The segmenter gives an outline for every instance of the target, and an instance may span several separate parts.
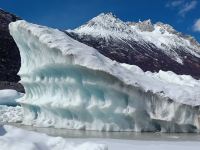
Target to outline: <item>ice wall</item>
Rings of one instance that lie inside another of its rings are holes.
[[[9,25],[10,31],[20,50],[22,64],[19,73],[21,81],[25,88],[26,94],[20,101],[24,111],[24,118],[23,123],[31,125],[50,127],[49,126],[60,128],[109,131],[152,131],[175,132],[198,132],[200,127],[199,109],[200,99],[199,101],[200,90],[199,81],[194,79],[190,82],[182,82],[186,79],[173,74],[177,80],[176,82],[171,82],[161,76],[143,72],[136,67],[128,67],[111,60],[98,53],[96,50],[70,38],[64,33],[58,30],[28,23],[24,21],[17,21]],[[180,83],[178,79],[182,79]]]

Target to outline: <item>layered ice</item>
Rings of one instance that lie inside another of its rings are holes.
[[[26,93],[20,102],[24,110],[24,116],[23,123],[30,125],[74,129],[114,131],[152,131],[175,132],[198,132],[200,128],[199,106],[200,102],[200,81],[196,80],[189,76],[179,76],[171,72],[165,72],[161,71],[158,73],[144,72],[136,66],[121,64],[102,55],[96,50],[71,38],[59,30],[33,24],[23,21],[17,21],[9,25],[10,31],[19,48],[22,62],[19,74],[21,78],[20,82],[24,85]]]

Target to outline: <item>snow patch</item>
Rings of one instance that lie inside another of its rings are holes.
[[[11,106],[16,105],[18,104],[16,100],[24,95],[22,94],[24,93],[20,93],[14,90],[8,89],[4,89],[6,90],[0,90],[0,105],[13,105]]]
[[[23,118],[22,120],[23,116],[23,111],[22,107],[18,106],[14,107],[8,106],[0,105],[0,123],[9,123],[7,122],[11,123],[22,122]]]
[[[28,131],[23,130],[18,128],[6,125],[0,128],[4,128],[0,131],[4,130],[5,134],[4,132],[2,136],[0,133],[0,149],[3,150],[50,150],[108,150],[107,146],[106,146],[102,144],[96,144],[92,142],[79,142],[79,144],[76,144],[72,142],[68,142],[68,141],[60,137],[51,137],[45,134]]]

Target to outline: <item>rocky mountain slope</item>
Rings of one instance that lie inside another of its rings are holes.
[[[4,11],[5,10],[0,9],[0,89],[8,88],[12,88],[16,89],[20,91],[23,91],[23,88],[18,84],[16,84],[19,80],[20,79],[18,75],[17,77],[17,73],[19,70],[21,61],[20,58],[19,51],[13,39],[10,35],[9,33],[8,26],[9,23],[17,20],[20,19],[20,18],[14,15]]]
[[[150,20],[136,22],[124,22],[119,19],[111,13],[106,14],[102,13],[85,24],[73,30],[67,30],[66,33],[75,39],[81,42],[93,47],[105,56],[122,63],[133,64],[138,66],[145,71],[151,71],[153,72],[161,70],[168,71],[172,71],[178,74],[184,74],[191,75],[196,78],[200,78],[200,44],[192,37],[181,33],[176,31],[173,27],[167,24],[160,23],[152,24]]]

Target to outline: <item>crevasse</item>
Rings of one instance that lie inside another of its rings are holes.
[[[23,123],[25,124],[46,127],[50,127],[74,129],[94,130],[109,131],[151,131],[174,132],[199,132],[200,128],[199,106],[200,102],[200,81],[187,76],[179,76],[170,72],[146,73],[135,66],[130,66],[118,63],[102,55],[96,50],[71,38],[61,31],[29,23],[25,21],[17,21],[9,25],[10,32],[19,48],[22,62],[19,74],[21,78],[20,82],[24,85],[26,93],[23,98],[19,100],[24,110],[24,116]],[[170,76],[177,81],[169,81]]]

